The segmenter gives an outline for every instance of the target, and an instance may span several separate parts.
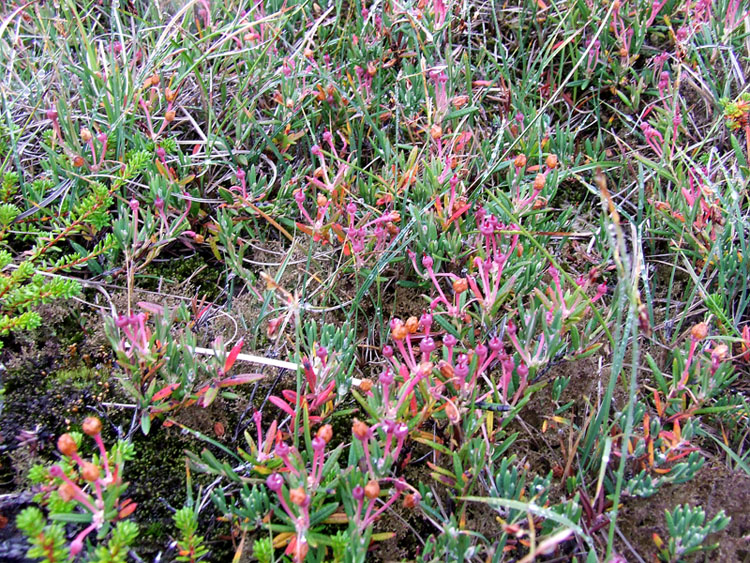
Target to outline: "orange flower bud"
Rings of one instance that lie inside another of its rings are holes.
[[[533,188],[535,191],[539,191],[543,189],[545,184],[546,179],[544,175],[542,174],[538,174],[535,178],[533,182]]]
[[[355,419],[352,426],[352,431],[355,437],[360,440],[364,440],[367,438],[369,431],[369,426],[365,423],[357,419]]]
[[[514,166],[517,168],[523,168],[526,166],[527,162],[527,158],[524,154],[520,154],[514,158]]]
[[[331,424],[325,424],[319,428],[316,434],[317,437],[323,440],[328,444],[332,438],[333,431]]]
[[[165,87],[165,97],[168,102],[173,102],[176,98],[177,92],[167,87],[166,89]]]
[[[326,205],[328,201],[327,197],[323,194],[318,194],[316,200],[318,207],[321,207]]]
[[[380,488],[379,484],[377,480],[370,480],[367,484],[364,489],[365,491],[365,495],[368,499],[372,500],[378,497],[380,493]]]
[[[80,131],[80,136],[81,140],[85,143],[88,143],[93,137],[92,133],[91,132],[88,128],[82,128]]]
[[[77,452],[77,446],[75,441],[70,434],[66,433],[61,435],[58,439],[57,444],[58,449],[63,455],[70,456]]]
[[[176,116],[176,112],[173,110],[169,110],[165,112],[165,114],[164,118],[167,123],[173,122]]]
[[[359,387],[363,392],[367,392],[371,390],[373,385],[372,381],[369,379],[363,379],[360,384]]]
[[[84,433],[90,436],[94,436],[100,433],[102,429],[102,424],[100,420],[96,417],[87,417],[84,421],[82,427]]]
[[[85,162],[82,156],[78,155],[75,155],[73,159],[72,163],[74,167],[81,167],[83,166]]]
[[[67,502],[73,499],[75,495],[75,490],[74,486],[67,482],[63,482],[58,489],[58,493],[63,501]]]
[[[409,334],[414,334],[417,332],[419,325],[419,319],[415,316],[411,316],[406,320],[405,326]]]
[[[89,462],[85,462],[82,466],[81,470],[81,474],[86,481],[92,482],[98,479],[100,475],[100,468],[93,464]]]
[[[291,489],[289,493],[290,501],[295,504],[299,506],[303,504],[306,500],[307,496],[303,487],[299,487],[294,489]]]
[[[434,140],[438,140],[442,137],[443,133],[443,131],[439,124],[433,124],[430,129],[430,135]]]
[[[396,325],[392,330],[392,336],[394,340],[402,340],[406,337],[407,333],[407,329],[403,323]]]
[[[551,155],[548,155],[545,162],[547,167],[550,169],[555,169],[558,165],[558,159],[557,155],[553,154],[549,154]]]
[[[408,509],[412,509],[416,507],[418,503],[416,495],[412,493],[408,493],[410,494],[405,495],[403,502],[403,506]]]
[[[466,278],[461,278],[454,280],[452,285],[454,292],[460,294],[468,289],[468,282]]]
[[[708,333],[708,327],[706,323],[702,322],[693,326],[691,330],[691,337],[696,340],[701,340],[707,337]]]
[[[447,379],[452,379],[454,376],[454,370],[452,366],[447,362],[445,360],[441,360],[438,365],[438,368],[442,376]]]

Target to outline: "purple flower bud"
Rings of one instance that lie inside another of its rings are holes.
[[[424,331],[429,333],[433,320],[433,315],[426,312],[420,318],[420,322]]]
[[[327,143],[331,143],[333,138],[333,137],[330,131],[325,131],[322,136],[323,140]]]
[[[399,423],[394,430],[394,434],[396,438],[400,440],[405,439],[408,434],[409,430],[408,425],[404,423]]]
[[[118,315],[115,320],[115,323],[116,327],[121,329],[126,327],[129,323],[129,320],[127,316],[123,315]]]
[[[71,555],[74,556],[78,555],[83,549],[83,542],[82,538],[75,538],[70,544],[70,548],[69,550]]]
[[[277,456],[281,457],[285,457],[289,454],[290,448],[287,443],[282,441],[277,444],[274,451]]]
[[[102,132],[97,135],[97,140],[102,144],[106,144],[108,139],[108,136],[104,133]]]
[[[525,378],[528,376],[529,370],[527,366],[523,363],[521,363],[517,368],[517,372],[520,377]]]
[[[283,484],[283,480],[282,476],[278,473],[272,473],[266,480],[266,484],[269,489],[274,492],[278,493],[281,489]]]
[[[316,144],[311,147],[311,151],[313,155],[320,157],[323,154],[320,146]]]
[[[501,339],[497,336],[493,336],[489,341],[489,346],[490,350],[496,353],[498,353],[503,347]]]
[[[61,478],[65,475],[61,467],[57,465],[50,466],[49,473],[53,478]]]
[[[163,212],[164,206],[164,201],[162,198],[157,196],[154,201],[154,204],[158,211]]]
[[[387,358],[387,359],[391,359],[394,355],[394,351],[391,345],[385,345],[382,350],[383,356]]]
[[[607,285],[606,283],[602,283],[597,287],[597,291],[596,296],[598,298],[606,294],[607,290]]]
[[[55,122],[58,118],[58,114],[56,110],[51,108],[46,111],[46,115],[47,119],[49,119]]]
[[[465,379],[469,372],[468,360],[467,355],[463,354],[458,357],[458,362],[454,370],[455,375],[461,379]]]
[[[316,355],[319,359],[324,360],[328,357],[327,347],[319,346],[316,351]]]
[[[396,422],[392,420],[388,419],[386,419],[383,423],[384,426],[387,433],[393,433],[396,427]]]
[[[383,385],[390,385],[393,383],[394,379],[393,373],[388,369],[384,369],[379,378],[380,383]]]
[[[548,270],[548,271],[553,280],[558,280],[559,278],[559,273],[557,269],[552,265],[551,264]]]
[[[352,496],[355,500],[359,501],[363,500],[364,496],[364,488],[360,486],[356,486],[352,491]]]
[[[300,190],[295,191],[294,196],[295,201],[299,204],[302,204],[305,200],[305,196],[304,192],[300,189]]]
[[[434,339],[431,337],[425,337],[420,343],[420,351],[424,354],[429,354],[436,349],[436,345]]]
[[[432,257],[427,255],[424,255],[421,262],[422,262],[423,267],[424,267],[429,270],[433,268],[434,261]]]
[[[487,356],[488,352],[487,348],[484,344],[480,344],[475,347],[475,352],[477,355],[480,361],[481,364]]]
[[[453,348],[457,343],[457,338],[453,335],[450,333],[443,337],[443,342],[445,346]]]
[[[489,218],[485,218],[479,225],[479,230],[481,234],[485,236],[489,236],[493,234],[494,230],[494,226]]]
[[[517,328],[514,322],[513,321],[509,321],[506,326],[506,328],[508,332],[511,336],[515,336],[516,332],[517,332]]]
[[[134,198],[130,200],[129,205],[130,209],[135,212],[136,211],[138,210],[139,206],[139,202]]]
[[[311,444],[314,452],[315,452],[319,453],[325,449],[326,443],[322,438],[316,437],[311,440]]]
[[[355,203],[351,202],[346,206],[346,210],[349,215],[355,215],[357,210],[357,207]]]
[[[236,171],[236,176],[238,179],[238,180],[242,182],[245,179],[246,175],[245,171],[243,169],[239,168]]]
[[[156,150],[156,154],[157,156],[160,160],[164,160],[166,156],[166,152],[164,148],[162,147],[158,147]]]
[[[394,488],[395,488],[397,492],[401,492],[407,488],[407,484],[406,483],[402,478],[398,478],[394,483]]]

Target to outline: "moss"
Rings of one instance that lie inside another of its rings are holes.
[[[85,365],[80,365],[76,367],[63,369],[55,371],[45,378],[45,388],[52,389],[61,385],[67,385],[76,389],[85,389],[98,380],[102,375],[99,370],[93,368]]]
[[[207,259],[200,255],[195,255],[186,259],[177,259],[160,262],[155,262],[149,265],[142,274],[137,277],[139,287],[151,291],[158,291],[162,281],[171,285],[179,285],[189,279],[192,286],[200,289],[200,295],[206,295],[208,300],[216,299],[222,289],[217,284],[217,268],[212,266]]]

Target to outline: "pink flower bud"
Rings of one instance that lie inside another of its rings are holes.
[[[61,478],[65,475],[61,467],[56,465],[50,466],[49,473],[53,478]]]
[[[429,354],[437,348],[434,339],[431,337],[425,337],[420,343],[420,351],[424,354]]]
[[[83,549],[83,540],[78,538],[76,538],[71,542],[70,547],[70,554],[74,556],[78,555]]]
[[[290,448],[287,443],[282,441],[277,444],[274,450],[276,455],[280,457],[285,457],[289,454]]]
[[[274,492],[278,493],[281,489],[283,484],[283,480],[282,476],[278,473],[272,473],[266,480],[266,484],[269,489]]]
[[[393,383],[394,379],[393,374],[389,369],[384,369],[379,378],[380,383],[384,385],[389,385]]]

